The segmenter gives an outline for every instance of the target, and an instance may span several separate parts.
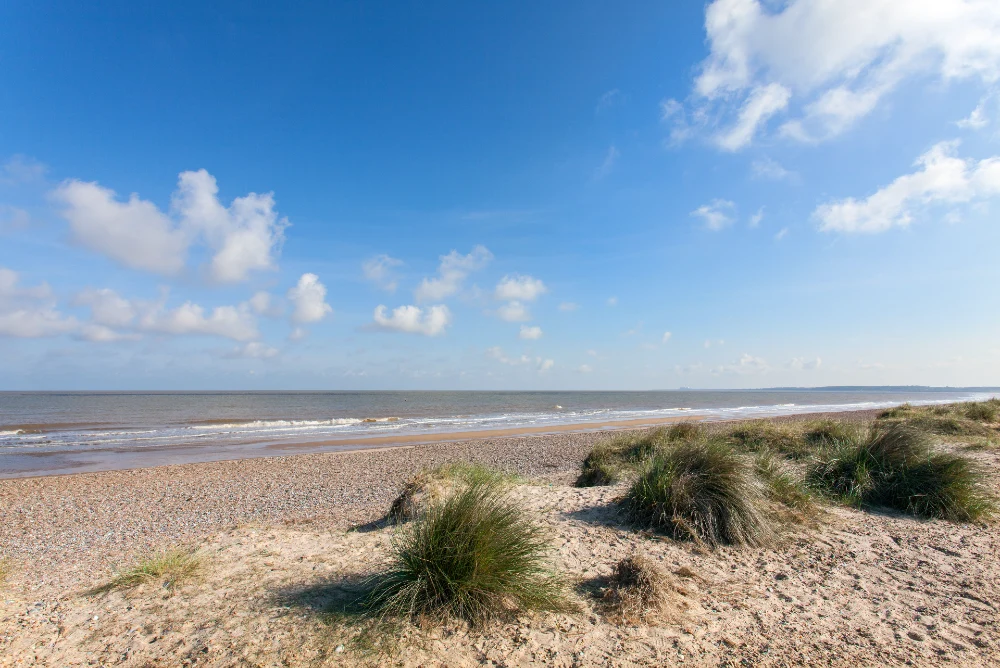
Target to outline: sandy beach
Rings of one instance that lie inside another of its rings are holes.
[[[996,525],[964,525],[828,506],[815,521],[791,530],[772,548],[706,550],[693,545],[636,534],[625,525],[611,502],[624,491],[620,486],[578,489],[571,485],[587,452],[606,433],[565,431],[326,454],[311,454],[0,481],[0,541],[10,574],[2,590],[0,665],[338,665],[356,660],[341,652],[343,640],[320,612],[322,601],[342,594],[385,562],[393,530],[347,531],[382,517],[405,483],[422,469],[450,461],[471,461],[519,474],[530,482],[517,488],[516,495],[552,531],[557,566],[581,586],[608,573],[615,560],[639,550],[677,574],[678,616],[671,623],[650,627],[621,627],[607,623],[582,594],[580,614],[530,614],[482,637],[450,626],[429,633],[392,661],[401,665],[886,665],[998,665],[1000,648],[996,640],[1000,578],[995,559],[1000,540]],[[90,596],[84,594],[137,556],[180,545],[209,555],[207,573],[174,593],[147,589]],[[1000,471],[996,450],[972,453],[990,471]],[[873,416],[863,412],[837,417],[863,420]]]

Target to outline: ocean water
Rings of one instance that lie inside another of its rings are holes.
[[[440,438],[441,434],[486,430],[557,427],[570,424],[591,429],[619,421],[683,417],[717,420],[887,407],[908,401],[917,404],[986,399],[1000,393],[989,389],[958,390],[878,389],[604,392],[374,392],[36,393],[0,392],[0,477],[96,470],[348,448],[366,447],[366,440],[383,446],[394,437]]]

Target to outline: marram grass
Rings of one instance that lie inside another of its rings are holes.
[[[147,558],[139,560],[135,565],[117,573],[111,581],[94,589],[92,593],[102,593],[116,589],[131,589],[145,583],[159,582],[168,589],[172,589],[180,583],[197,575],[203,566],[201,560],[195,553],[179,550],[172,550],[155,554]]]
[[[971,459],[955,453],[934,451],[929,433],[906,423],[876,424],[854,441],[845,443],[814,464],[807,477],[813,486],[858,507],[873,506],[890,507],[922,518],[937,518],[958,521],[973,521],[986,518],[994,511],[995,501],[988,490],[984,473]]]
[[[634,522],[666,533],[678,539],[691,539],[711,545],[759,545],[767,543],[775,534],[774,521],[767,508],[767,491],[747,457],[735,451],[726,443],[718,440],[703,440],[676,445],[659,452],[631,488],[622,503]]]
[[[476,482],[429,506],[416,520],[395,535],[393,564],[387,572],[374,578],[365,606],[381,618],[456,618],[480,626],[518,611],[533,609],[567,610],[563,581],[548,569],[548,538],[543,530],[516,504],[507,497],[502,487],[490,482]]]

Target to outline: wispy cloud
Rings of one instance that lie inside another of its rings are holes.
[[[700,206],[695,210],[691,212],[692,216],[699,218],[703,221],[705,228],[712,231],[719,231],[730,225],[734,221],[735,209],[735,205],[732,201],[721,199],[715,199],[709,204]]]

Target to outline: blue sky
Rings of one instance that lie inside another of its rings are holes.
[[[852,384],[997,385],[1000,381],[1000,208],[1000,4],[980,0],[792,2],[717,0],[709,4],[658,2],[459,3],[270,3],[5,3],[0,15],[0,389],[624,389]]]

